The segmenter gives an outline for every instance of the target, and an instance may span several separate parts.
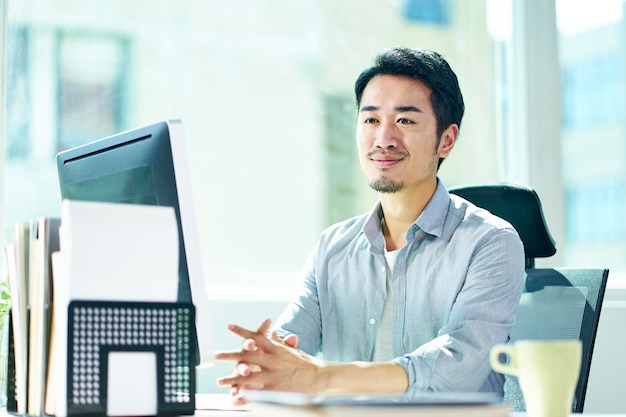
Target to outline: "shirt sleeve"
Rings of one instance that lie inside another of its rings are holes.
[[[279,337],[283,338],[290,334],[294,334],[298,336],[298,348],[304,352],[311,355],[315,355],[321,350],[322,328],[321,314],[318,296],[317,285],[315,273],[314,263],[316,249],[309,257],[303,269],[303,276],[296,296],[288,305],[285,310],[278,318],[275,324],[275,329]]]
[[[438,332],[437,337],[405,355],[395,358],[394,362],[405,368],[409,379],[408,393],[419,391],[477,391],[481,390],[502,391],[502,379],[491,370],[489,359],[489,351],[495,344],[507,342],[510,329],[514,322],[521,295],[524,275],[524,252],[522,244],[514,228],[495,229],[478,243],[471,259],[464,284],[455,301],[447,322]]]

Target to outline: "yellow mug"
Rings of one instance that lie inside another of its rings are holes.
[[[568,417],[572,411],[574,393],[579,378],[582,355],[582,344],[580,340],[520,340],[513,343],[495,345],[490,352],[490,362],[493,369],[497,372],[517,376],[524,399],[527,417]],[[505,363],[501,361],[504,354],[509,360]]]

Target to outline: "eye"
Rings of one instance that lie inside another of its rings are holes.
[[[369,118],[365,118],[363,122],[366,124],[371,124],[376,123],[379,121],[376,118],[372,117],[367,117]]]
[[[412,124],[416,123],[411,120],[406,118],[401,118],[399,119],[398,119],[397,123],[402,124],[409,125],[407,124]]]

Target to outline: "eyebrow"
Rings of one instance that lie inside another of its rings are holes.
[[[421,109],[415,106],[409,105],[405,106],[399,106],[395,107],[395,110],[400,113],[409,112],[414,112],[421,113],[422,111]],[[378,106],[370,105],[363,105],[365,106],[361,107],[359,111],[362,112],[372,111],[376,111],[380,109]]]

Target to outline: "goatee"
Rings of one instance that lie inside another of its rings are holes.
[[[370,183],[370,187],[376,191],[382,193],[395,193],[400,191],[404,189],[405,185],[404,183],[394,181],[383,177],[377,179]]]

